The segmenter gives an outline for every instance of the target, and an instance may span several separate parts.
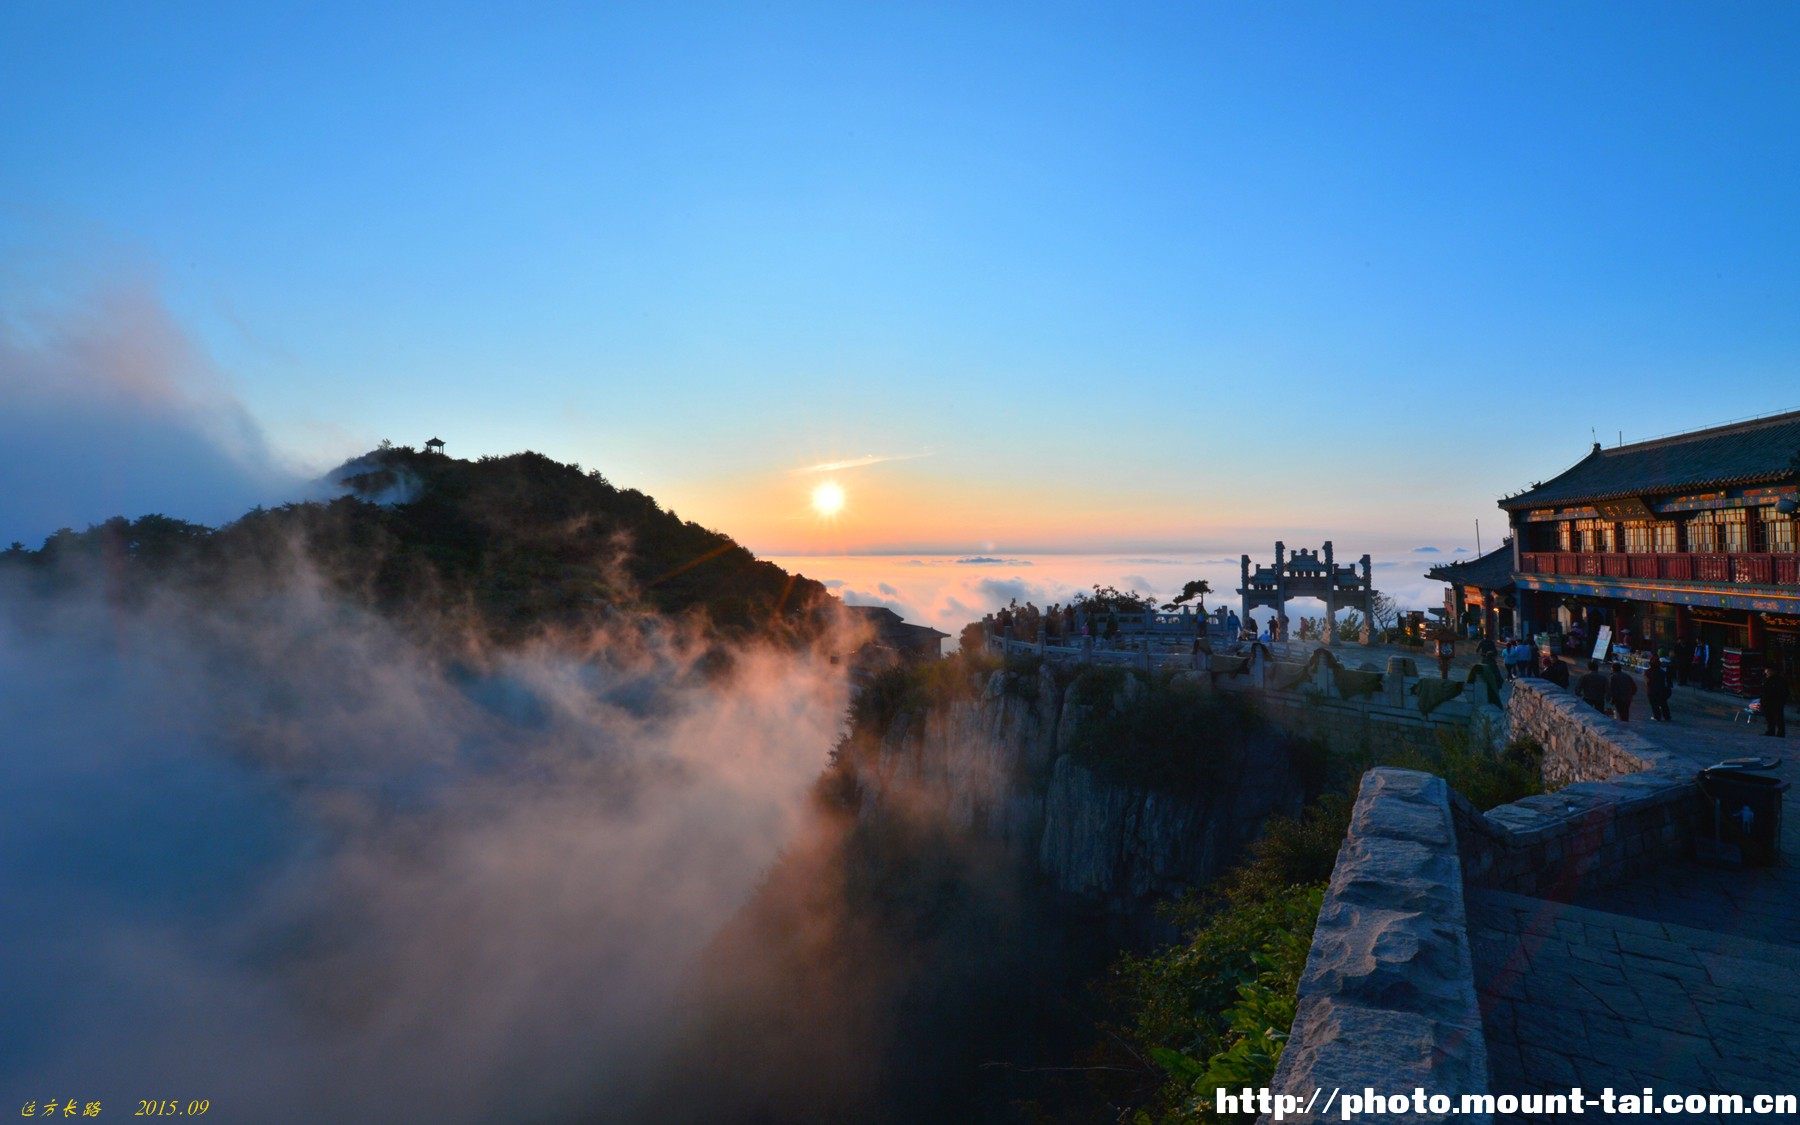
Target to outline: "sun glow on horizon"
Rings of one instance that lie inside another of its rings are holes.
[[[845,494],[841,486],[833,481],[827,481],[818,485],[812,492],[812,504],[815,511],[819,516],[828,518],[835,516],[842,511],[845,501]]]

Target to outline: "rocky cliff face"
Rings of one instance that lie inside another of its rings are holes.
[[[853,762],[862,795],[861,816],[878,817],[898,803],[944,816],[958,828],[1003,844],[1024,863],[1033,864],[1054,893],[1076,908],[1116,915],[1138,915],[1155,901],[1209,881],[1231,863],[1270,813],[1297,814],[1304,794],[1290,742],[1271,732],[1239,743],[1198,791],[1179,795],[1112,781],[1070,753],[1071,737],[1091,709],[1074,700],[1047,663],[1033,675],[996,671],[979,697],[901,711],[890,725],[877,751]],[[1140,684],[1129,679],[1114,705],[1128,706]]]

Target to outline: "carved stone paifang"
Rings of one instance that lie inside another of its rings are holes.
[[[1315,598],[1325,604],[1325,643],[1337,644],[1335,613],[1340,606],[1359,605],[1363,615],[1362,644],[1373,643],[1374,590],[1370,555],[1364,554],[1357,565],[1337,566],[1332,541],[1325,541],[1320,552],[1297,548],[1289,556],[1283,542],[1276,541],[1274,566],[1251,566],[1250,555],[1241,556],[1242,585],[1238,590],[1242,600],[1242,616],[1247,623],[1255,607],[1275,608],[1277,624],[1286,620],[1286,603],[1293,598]]]

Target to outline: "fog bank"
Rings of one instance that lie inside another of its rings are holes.
[[[253,1122],[564,1120],[598,1112],[657,1062],[697,955],[747,899],[805,815],[805,791],[821,769],[844,712],[842,680],[826,659],[747,645],[723,663],[660,621],[624,619],[606,634],[551,637],[502,654],[460,637],[423,642],[337,600],[300,572],[287,587],[209,607],[169,592],[127,611],[92,596],[48,602],[0,589],[0,987],[0,1086],[20,1098],[100,1100],[115,1115],[142,1098],[210,1099],[214,1117]]]

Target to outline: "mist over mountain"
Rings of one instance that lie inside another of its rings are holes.
[[[261,1122],[864,1122],[1031,1119],[1045,1104],[1078,1121],[1098,1103],[1060,1068],[1095,1030],[1082,991],[1116,949],[1115,933],[1060,913],[1013,851],[943,817],[933,798],[865,823],[842,791],[853,713],[843,657],[865,638],[820,584],[756,559],[727,536],[684,521],[643,494],[531,452],[470,462],[402,447],[373,450],[327,476],[337,498],[254,510],[217,529],[155,514],[116,518],[0,555],[0,932],[0,1087],[122,1108],[143,1097],[211,1100],[213,1112]],[[978,696],[989,670],[979,657],[931,667]]]
[[[218,529],[162,516],[116,517],[82,531],[58,530],[36,551],[16,547],[0,555],[0,565],[42,590],[99,584],[111,598],[142,598],[152,589],[181,588],[217,597],[257,593],[286,584],[297,566],[305,566],[337,595],[394,618],[432,627],[473,629],[484,638],[516,640],[548,627],[598,624],[612,612],[637,611],[694,618],[711,634],[737,636],[759,631],[797,638],[817,633],[823,619],[814,611],[835,604],[821,584],[760,561],[727,536],[684,521],[638,490],[616,488],[600,475],[529,452],[468,461],[398,446],[373,451],[329,473],[323,485],[337,487],[337,499],[259,508]]]
[[[350,497],[257,511],[217,530],[153,515],[119,519],[0,555],[0,713],[8,718],[0,781],[0,1086],[32,1096],[101,1100],[114,1113],[141,1097],[210,1098],[214,1113],[252,1121],[527,1121],[606,1113],[674,1035],[676,1000],[704,945],[746,900],[800,823],[845,711],[829,605],[818,585],[757,561],[726,537],[683,522],[647,497],[531,453],[474,463],[392,449],[358,464],[356,488],[379,494],[383,475],[414,481],[411,503],[382,505]]]

